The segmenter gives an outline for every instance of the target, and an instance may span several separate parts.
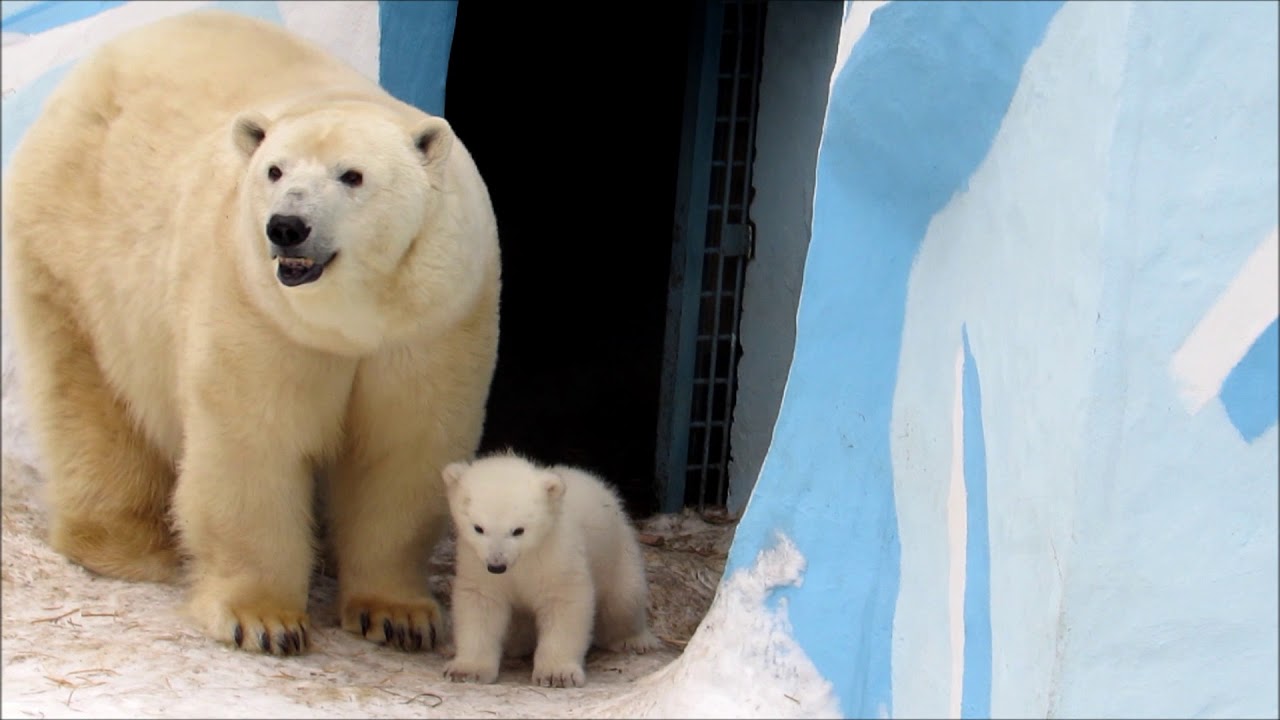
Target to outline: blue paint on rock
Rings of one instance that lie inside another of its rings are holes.
[[[1246,441],[1253,442],[1272,426],[1276,425],[1280,406],[1280,339],[1277,331],[1278,321],[1274,321],[1255,341],[1242,359],[1224,381],[1220,397],[1230,420]]]
[[[962,327],[964,361],[962,384],[964,471],[967,525],[965,590],[964,597],[964,661],[961,710],[963,718],[986,718],[991,717],[992,667],[991,584],[986,453],[980,378],[969,340],[967,327]]]
[[[797,641],[834,688],[846,717],[871,717],[892,712],[890,653],[893,616],[898,589],[899,547],[889,439],[891,411],[911,265],[931,219],[962,188],[987,153],[1019,81],[1022,67],[1060,6],[1060,2],[893,2],[878,9],[834,82],[818,161],[813,230],[797,322],[796,349],[772,444],[752,499],[737,531],[726,571],[751,566],[778,530],[791,536],[808,562],[802,587],[776,590],[786,600]]]

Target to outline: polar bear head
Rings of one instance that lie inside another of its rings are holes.
[[[489,456],[470,463],[453,463],[445,467],[442,474],[459,542],[474,551],[490,573],[501,574],[514,567],[522,556],[542,545],[554,529],[560,513],[565,489],[563,479],[554,471],[540,468],[515,454]]]
[[[281,322],[301,342],[340,352],[364,353],[411,329],[406,326],[432,320],[469,298],[480,283],[486,243],[466,243],[465,217],[470,213],[481,226],[493,216],[485,193],[482,204],[459,208],[446,206],[457,182],[449,161],[456,141],[450,125],[442,118],[399,110],[366,99],[304,103],[270,117],[252,110],[239,115],[232,124],[232,139],[244,162],[239,204],[242,224],[241,268],[259,305]]]

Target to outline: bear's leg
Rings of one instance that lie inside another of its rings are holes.
[[[167,507],[174,480],[174,469],[147,440],[115,396],[96,363],[91,342],[74,323],[72,313],[58,298],[63,292],[32,291],[37,287],[50,287],[54,281],[46,277],[39,283],[41,271],[30,262],[16,268],[8,278],[20,381],[40,449],[46,478],[50,515],[49,537],[52,548],[94,572],[131,580],[166,582],[176,580],[179,564],[175,540],[167,519]]]
[[[638,546],[632,538],[626,538],[622,543],[624,557],[617,562],[611,582],[604,583],[599,589],[598,606],[594,635],[594,642],[597,646],[616,652],[628,651],[642,653],[658,648],[661,642],[648,630],[647,615],[647,585],[644,573],[643,559]]]
[[[188,610],[199,625],[214,638],[250,651],[287,656],[308,650],[310,626],[306,610],[316,542],[313,520],[314,466],[340,439],[342,411],[350,390],[355,363],[321,356],[256,335],[254,325],[243,323],[227,329],[235,334],[236,342],[214,337],[208,346],[190,351],[200,361],[188,366],[183,391],[185,442],[174,506],[180,538],[191,559],[192,586]]]
[[[548,584],[554,594],[540,600],[535,610],[538,629],[538,644],[534,656],[532,683],[546,687],[581,687],[585,685],[583,662],[591,641],[595,606],[593,590],[584,573],[565,580],[555,581]]]
[[[434,648],[442,623],[442,610],[428,590],[427,560],[449,523],[440,471],[447,462],[470,457],[479,441],[488,376],[478,369],[452,367],[458,361],[442,352],[419,356],[403,350],[401,355],[365,359],[358,370],[349,405],[346,451],[330,474],[328,492],[328,529],[338,568],[340,618],[343,627],[370,640],[407,650]]]
[[[444,668],[444,676],[455,682],[493,683],[498,677],[503,647],[503,641],[512,618],[512,611],[510,605],[493,599],[460,576],[455,582],[453,594],[455,657]]]
[[[192,559],[191,572],[193,583],[188,609],[198,624],[213,638],[244,649],[279,655],[292,655],[308,650],[309,620],[306,610],[313,559],[312,508],[313,482],[309,466],[299,457],[279,457],[282,449],[222,443],[204,433],[190,435],[175,496],[175,510],[183,544]]]
[[[426,504],[422,486],[432,482],[425,468],[430,466],[426,460],[405,461],[401,450],[381,462],[367,463],[352,455],[339,463],[329,477],[327,526],[338,570],[340,620],[343,628],[367,639],[411,651],[434,648],[443,629],[443,612],[430,593],[426,575],[427,559],[447,526],[439,508]]]

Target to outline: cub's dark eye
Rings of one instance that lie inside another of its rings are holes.
[[[524,534],[524,528],[519,527],[512,530],[512,535],[517,537]]]
[[[343,183],[351,187],[359,187],[363,181],[363,176],[359,171],[353,170],[348,170],[340,176],[339,180]]]
[[[473,530],[478,534],[484,535],[484,530],[481,526],[477,525],[473,525]]]
[[[267,175],[271,182],[277,182],[282,176],[282,172],[278,166],[273,165],[268,168]]]

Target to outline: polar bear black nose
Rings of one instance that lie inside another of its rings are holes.
[[[286,247],[294,246],[306,240],[310,232],[310,228],[300,217],[292,215],[281,215],[277,214],[271,216],[268,222],[266,232],[270,241],[277,246]]]
[[[488,564],[487,568],[490,573],[497,574],[501,574],[505,572],[507,568],[507,564]]]

